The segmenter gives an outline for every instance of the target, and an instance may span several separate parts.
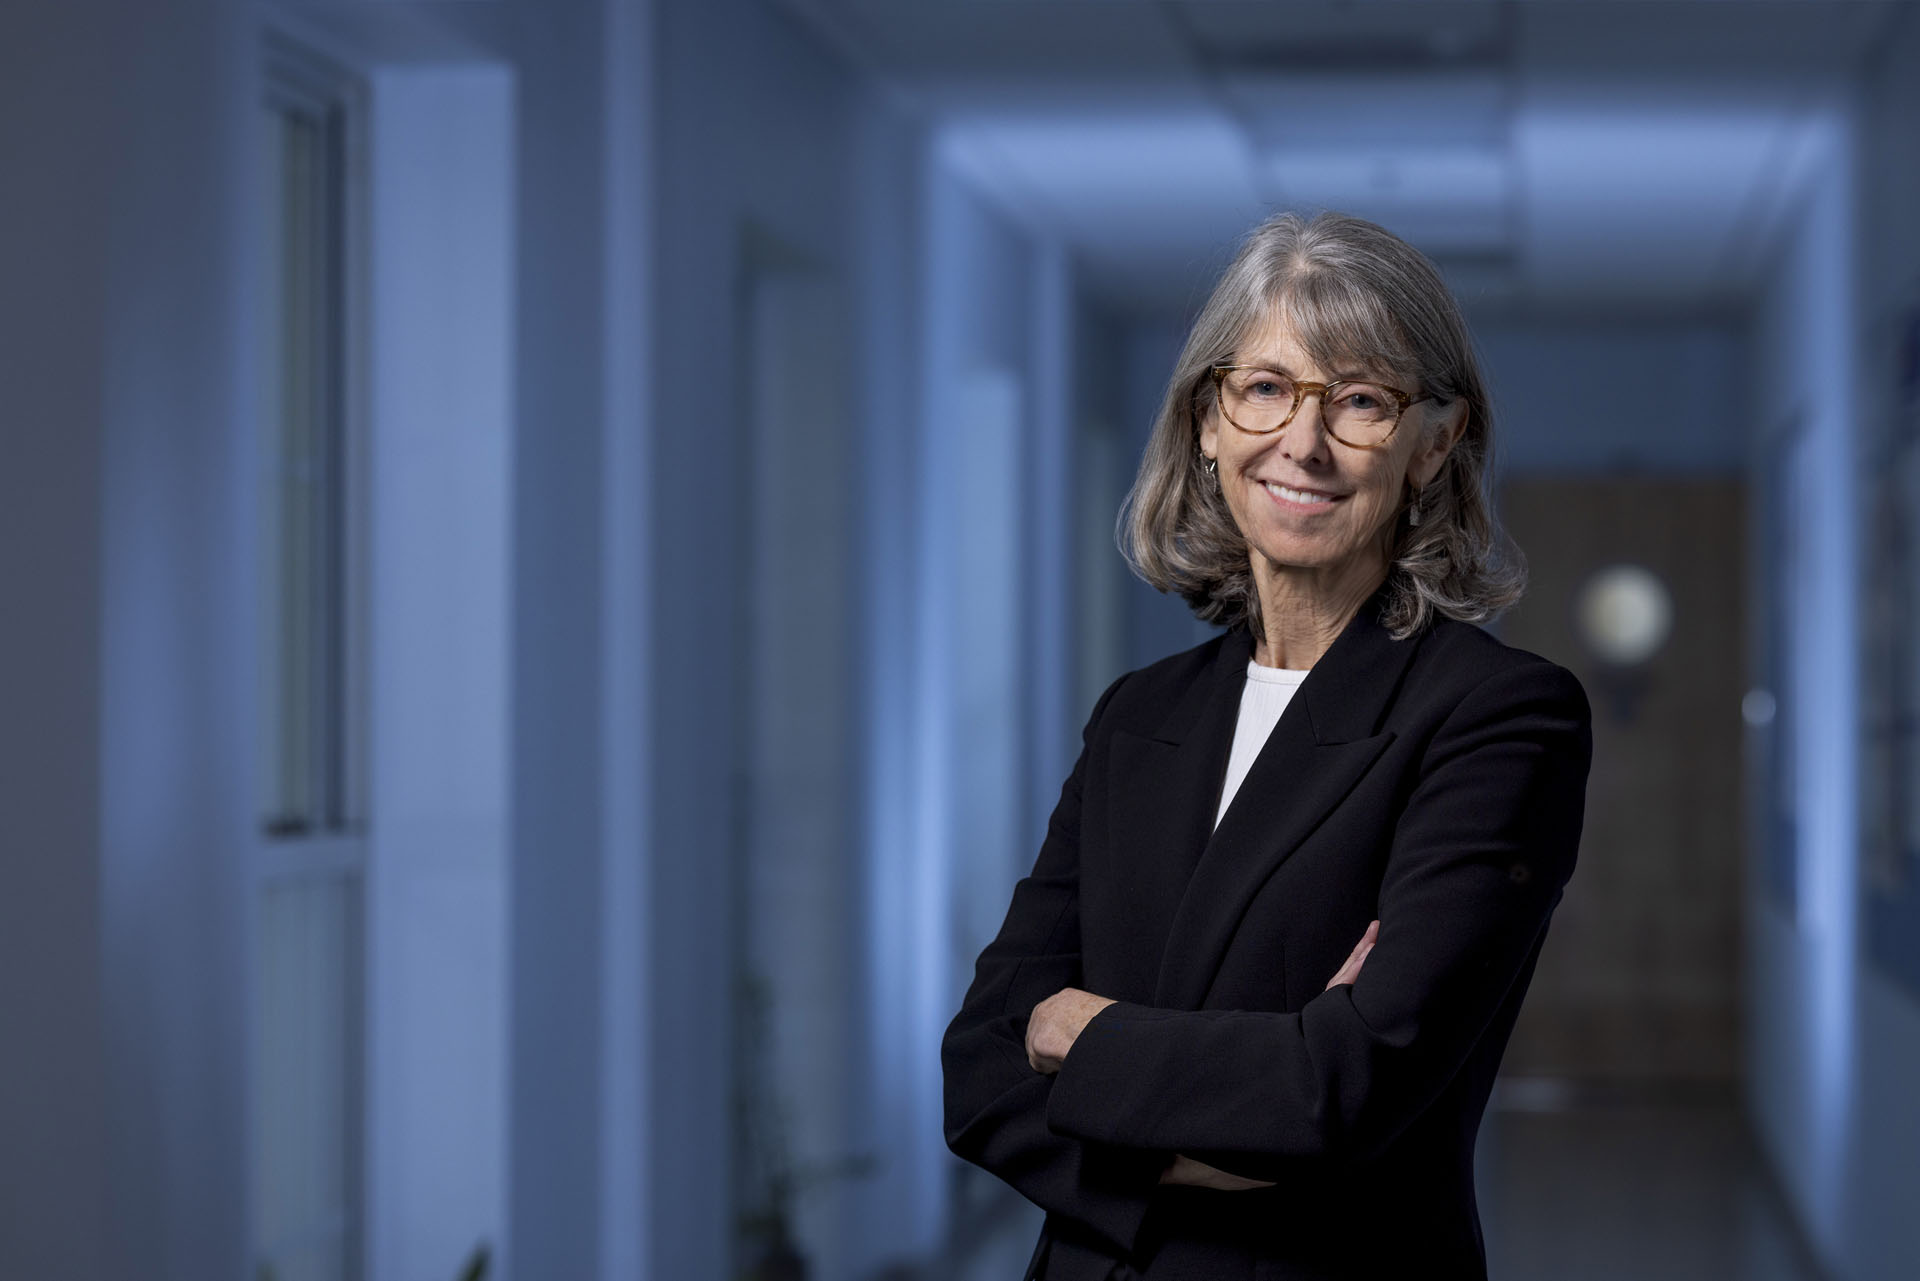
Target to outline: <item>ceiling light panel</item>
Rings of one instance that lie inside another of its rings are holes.
[[[1249,74],[1224,75],[1219,83],[1225,97],[1253,140],[1261,146],[1403,146],[1504,147],[1511,132],[1512,91],[1505,74],[1489,72],[1384,72]]]

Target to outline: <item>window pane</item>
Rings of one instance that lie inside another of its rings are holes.
[[[272,757],[265,817],[269,832],[281,836],[343,829],[349,821],[346,768],[349,717],[345,708],[347,639],[345,446],[343,344],[341,127],[338,112],[275,106],[268,108],[269,241],[265,272],[272,329],[263,371],[266,439],[270,610],[267,634]]]
[[[257,1235],[262,1257],[277,1280],[348,1281],[355,1163],[357,971],[357,877],[318,874],[267,885],[260,901],[255,1019],[257,1064],[255,1145]]]

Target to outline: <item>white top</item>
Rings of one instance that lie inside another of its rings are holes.
[[[1294,694],[1308,674],[1307,670],[1272,668],[1249,660],[1225,781],[1215,820],[1216,827],[1244,780],[1251,766]]]

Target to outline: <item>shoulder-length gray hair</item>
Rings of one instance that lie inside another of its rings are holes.
[[[1421,523],[1410,525],[1404,508],[1395,519],[1382,621],[1400,639],[1424,627],[1435,613],[1474,623],[1492,618],[1518,599],[1525,585],[1525,563],[1492,517],[1489,492],[1492,423],[1489,402],[1463,318],[1436,268],[1413,247],[1377,225],[1355,217],[1325,212],[1307,220],[1291,212],[1270,218],[1251,231],[1193,325],[1170,381],[1133,488],[1121,510],[1117,531],[1123,552],[1136,572],[1155,588],[1182,595],[1204,621],[1261,628],[1248,548],[1217,485],[1204,470],[1198,431],[1216,396],[1211,367],[1233,361],[1238,348],[1275,315],[1287,322],[1302,349],[1324,368],[1386,368],[1417,379],[1419,390],[1468,405],[1464,429],[1434,480],[1421,490]]]

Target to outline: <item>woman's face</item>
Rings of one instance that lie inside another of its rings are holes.
[[[1324,431],[1320,396],[1308,395],[1286,427],[1259,436],[1240,430],[1222,417],[1217,401],[1200,426],[1201,451],[1217,462],[1217,479],[1238,527],[1250,546],[1257,579],[1264,567],[1323,570],[1340,579],[1385,572],[1389,533],[1409,481],[1418,488],[1433,480],[1465,421],[1465,401],[1441,405],[1427,400],[1408,406],[1386,445],[1372,449],[1349,447]],[[1418,394],[1410,377],[1389,369],[1323,369],[1312,363],[1284,322],[1275,321],[1256,333],[1235,355],[1233,363],[1274,369],[1298,380],[1321,382],[1366,378]]]

